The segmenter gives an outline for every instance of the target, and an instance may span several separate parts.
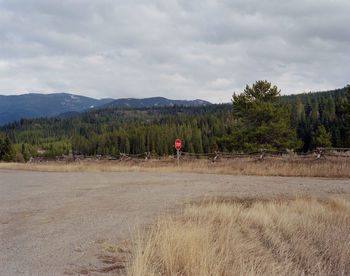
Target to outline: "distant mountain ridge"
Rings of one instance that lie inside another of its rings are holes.
[[[203,106],[210,105],[210,102],[198,99],[194,100],[173,100],[162,97],[155,97],[140,99],[131,98],[113,99],[110,98],[98,99],[77,95],[65,93],[42,94],[36,93],[10,96],[0,95],[0,126],[24,118],[31,119],[29,118],[49,117],[66,118],[74,116],[82,112],[94,109],[105,108],[141,108],[164,107],[180,106],[189,107]],[[281,103],[293,103],[297,95],[304,104],[309,96],[312,100],[316,98],[332,96],[334,99],[339,96],[344,97],[346,93],[346,88],[341,88],[332,90],[320,92],[314,92],[289,95],[285,95],[281,97]],[[227,108],[230,108],[231,104],[227,104]]]
[[[115,99],[96,99],[88,97],[65,93],[42,94],[36,93],[29,93],[31,94],[14,95],[6,96],[0,95],[0,125],[2,125],[23,118],[53,117],[66,112],[80,112],[106,104],[114,100]]]
[[[118,107],[135,108],[141,108],[146,107],[144,108],[153,107],[169,107],[177,105],[178,106],[190,107],[191,106],[200,106],[212,104],[210,102],[202,100],[197,99],[195,100],[173,100],[162,97],[151,97],[149,98],[138,99],[132,98],[124,98],[115,100],[102,106],[103,108],[108,107],[112,107],[114,108]]]
[[[98,99],[77,95],[65,93],[41,94],[35,93],[28,94],[9,96],[0,95],[0,126],[23,118],[55,117],[62,118],[70,117],[76,115],[81,112],[97,108],[120,107],[130,108],[174,106],[174,105],[183,106],[199,106],[211,104],[210,102],[199,100],[188,101],[186,100],[171,100],[161,97],[157,97],[141,99],[128,98],[122,99],[112,99],[110,98]]]

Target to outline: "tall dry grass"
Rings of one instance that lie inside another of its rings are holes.
[[[175,160],[151,160],[147,162],[141,161],[83,161],[71,163],[59,162],[35,163],[21,164],[23,163],[0,163],[0,169],[28,170],[35,171],[62,172],[119,172],[123,171],[130,172],[182,172],[203,173],[241,175],[283,176],[325,177],[335,177],[350,178],[350,158],[339,158],[330,158],[319,160],[289,160],[269,159],[261,161],[256,161],[252,159],[240,160],[224,160],[214,163],[208,160],[181,160],[180,166],[176,166]]]
[[[350,201],[335,199],[327,202],[323,202],[310,198],[297,198],[290,201],[285,200],[275,201],[258,201],[253,203],[210,201],[188,207],[180,214],[158,219],[151,227],[148,238],[139,241],[128,274],[134,276],[157,275],[265,275],[350,275]]]

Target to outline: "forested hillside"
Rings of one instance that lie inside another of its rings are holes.
[[[139,99],[131,98],[126,98],[118,99],[103,106],[101,106],[105,108],[108,107],[118,107],[139,108],[162,107],[171,107],[175,105],[188,107],[191,106],[200,106],[212,104],[210,102],[197,99],[198,100],[173,100],[162,97],[152,97],[150,98]]]
[[[336,89],[328,91],[316,92],[303,93],[297,94],[287,95],[281,96],[281,102],[286,103],[293,103],[295,100],[297,96],[303,104],[306,104],[309,98],[312,101],[316,100],[315,99],[319,100],[323,98],[328,98],[332,95],[333,99],[337,99],[339,97],[344,98],[346,97],[347,89],[345,86],[344,88]]]
[[[6,96],[0,95],[0,126],[13,121],[18,120],[21,118],[31,118],[56,116],[62,113],[74,111],[80,112],[109,103],[114,99],[96,99],[88,97],[64,93],[43,94],[35,93],[29,93],[29,94]]]
[[[262,120],[257,127],[244,128],[244,124],[251,124],[252,121],[245,121],[237,116],[237,112],[233,112],[232,104],[212,105],[197,107],[185,107],[179,106],[156,108],[141,108],[135,109],[121,108],[107,108],[89,111],[70,118],[54,118],[22,119],[14,123],[1,127],[0,132],[3,137],[9,137],[17,149],[26,159],[30,156],[38,156],[38,148],[46,151],[42,154],[48,156],[55,156],[68,153],[70,149],[77,153],[92,155],[98,154],[109,155],[120,153],[142,153],[147,151],[161,155],[174,154],[173,142],[177,137],[183,141],[183,151],[189,152],[204,153],[216,151],[247,151],[254,150],[259,146],[274,149],[294,148],[296,150],[305,152],[321,146],[346,147],[350,146],[348,131],[349,125],[349,104],[350,94],[346,95],[346,88],[339,90],[325,92],[279,97],[277,92],[273,100],[260,101],[255,107],[259,107],[255,112],[262,112],[263,105],[265,110],[262,116],[271,116],[272,124],[267,125]],[[265,135],[278,135],[283,132],[276,144],[265,140],[256,139],[254,143],[244,143],[244,137],[262,137],[265,130]],[[259,118],[259,113],[250,119]],[[276,115],[266,115],[267,111]]]
[[[217,148],[216,137],[222,137],[227,131],[232,121],[231,105],[212,105],[205,107],[181,107],[142,109],[120,109],[110,108],[97,110],[84,113],[73,118],[65,119],[50,118],[32,119],[23,119],[12,124],[2,127],[1,131],[10,137],[15,144],[20,145],[24,144],[24,149],[34,155],[38,148],[43,148],[47,150],[46,155],[53,156],[63,153],[67,153],[69,149],[86,154],[113,154],[121,152],[134,153],[149,151],[162,155],[173,154],[172,146],[175,138],[180,137],[184,142],[184,150],[194,152],[208,152]],[[211,148],[209,148],[209,141],[211,141]]]
[[[297,129],[298,137],[302,138],[303,144],[302,151],[308,151],[318,145],[332,147],[350,147],[349,132],[349,117],[348,119],[349,112],[348,107],[350,99],[350,91],[349,87],[346,95],[346,88],[343,89],[336,90],[332,93],[328,92],[323,93],[303,94],[299,96],[296,96],[292,104],[291,115],[291,126]]]
[[[63,93],[44,94],[34,93],[29,93],[29,94],[6,96],[0,95],[0,126],[23,118],[53,117],[64,118],[71,117],[77,114],[91,109],[112,107],[141,108],[162,107],[166,106],[170,107],[175,105],[188,106],[201,106],[210,104],[210,102],[197,99],[198,100],[172,100],[161,97],[155,97],[139,99],[131,98],[124,98],[115,100],[110,98],[98,99],[78,95]]]

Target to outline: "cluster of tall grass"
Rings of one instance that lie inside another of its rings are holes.
[[[123,171],[130,172],[181,172],[202,173],[240,175],[282,176],[324,177],[341,177],[346,178],[350,177],[350,158],[342,157],[327,157],[327,159],[315,160],[317,159],[290,159],[282,160],[273,158],[260,161],[253,159],[223,159],[215,163],[208,160],[202,160],[198,159],[192,160],[180,160],[179,167],[173,159],[151,160],[146,161],[140,160],[119,161],[113,160],[109,161],[103,160],[97,161],[87,160],[69,163],[63,162],[50,162],[21,164],[17,163],[0,163],[0,169],[12,169],[55,172],[119,172]]]
[[[138,239],[133,259],[129,267],[129,276],[160,275],[199,275],[203,276],[218,275],[350,275],[350,201],[343,199],[334,199],[326,202],[304,197],[297,197],[292,200],[259,201],[211,200],[189,206],[179,213],[159,218],[152,224],[146,237]]]

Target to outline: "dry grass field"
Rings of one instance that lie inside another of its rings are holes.
[[[350,228],[349,224],[350,178],[281,177],[269,176],[238,176],[218,174],[173,173],[159,172],[159,166],[150,167],[153,162],[141,163],[130,168],[135,170],[147,168],[156,172],[48,172],[17,170],[0,170],[0,275],[95,275],[126,275],[126,269],[130,264],[129,275],[150,275],[155,274],[162,275],[205,275],[260,274],[271,275],[310,274],[349,275],[349,242]],[[81,169],[129,169],[127,162],[123,168],[112,162],[96,162],[96,166],[87,167],[82,164],[47,164],[37,165],[3,164],[14,169],[18,166],[32,166],[37,169],[72,169],[79,165]],[[146,239],[133,251],[139,228]],[[299,198],[292,201],[294,194],[307,194],[323,200]],[[191,163],[179,169],[189,170],[201,163]],[[203,162],[203,168],[221,165]],[[174,164],[170,164],[161,169],[174,170]],[[202,201],[203,198],[219,198],[223,199]],[[185,211],[181,213],[183,206],[189,206]],[[330,202],[329,198],[342,198]],[[136,252],[135,257],[128,252]],[[149,232],[151,239],[147,240]]]
[[[179,214],[160,218],[154,222],[149,231],[147,238],[139,240],[132,263],[129,269],[129,275],[135,276],[154,275],[199,275],[203,276],[218,275],[350,275],[350,201],[343,199],[336,199],[325,201],[319,201],[312,198],[298,197],[293,200],[256,201],[214,200],[191,205]]]
[[[52,172],[180,172],[203,173],[217,174],[238,175],[280,176],[324,177],[350,178],[350,158],[341,158],[343,157],[332,158],[328,157],[327,159],[315,160],[317,159],[289,159],[283,160],[271,158],[261,161],[257,161],[253,159],[238,159],[228,160],[224,159],[214,163],[208,160],[181,160],[178,167],[173,159],[155,160],[150,160],[146,162],[142,160],[116,161],[84,161],[68,163],[62,162],[26,163],[0,163],[0,169],[6,169]]]

